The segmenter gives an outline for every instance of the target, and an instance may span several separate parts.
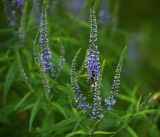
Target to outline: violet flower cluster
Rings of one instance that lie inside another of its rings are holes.
[[[54,77],[53,68],[53,63],[50,61],[51,57],[51,52],[48,45],[48,40],[49,42],[48,37],[47,22],[47,16],[46,18],[47,14],[46,16],[47,11],[47,7],[44,3],[45,6],[42,9],[41,17],[40,22],[40,38],[39,42],[40,40],[41,52],[41,58],[42,68],[43,68],[45,72],[50,72],[52,76],[53,77]]]

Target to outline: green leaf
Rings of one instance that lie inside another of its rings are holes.
[[[65,128],[69,126],[73,125],[73,123],[77,122],[78,119],[76,118],[68,118],[68,119],[60,121],[60,122],[55,125],[52,125],[48,130],[44,130],[40,133],[47,133],[53,131],[51,132],[56,131],[60,131],[58,130],[63,131],[65,131]]]
[[[126,128],[131,137],[138,137],[138,136],[134,130],[128,126]]]
[[[29,132],[31,132],[32,128],[33,122],[37,113],[40,108],[41,98],[42,100],[42,95],[40,95],[36,102],[35,102],[31,112],[31,115],[29,121]]]
[[[136,115],[141,115],[148,114],[152,113],[150,114],[155,113],[158,115],[159,114],[160,116],[160,110],[156,109],[153,109],[149,110],[145,110],[141,112],[136,113]]]
[[[121,119],[125,122],[129,120],[129,118],[133,116],[135,114],[127,114],[121,117]]]
[[[18,107],[19,108],[22,104],[32,93],[33,92],[27,92],[26,94],[19,102],[15,107],[15,109],[16,111]]]
[[[139,110],[139,109],[141,101],[141,96],[140,96],[137,103],[136,108],[138,112]]]
[[[66,119],[67,117],[67,116],[63,108],[63,106],[62,108],[59,104],[52,102],[51,104],[53,107],[54,108],[58,110]]]
[[[86,65],[86,61],[88,54],[89,51],[87,49],[87,52],[86,52],[84,60],[82,64],[78,73],[78,78],[79,76],[80,75],[82,74],[84,69]]]
[[[139,85],[136,85],[133,89],[131,93],[131,96],[135,98],[136,96],[137,90],[138,92]]]
[[[34,104],[29,104],[31,105],[28,105],[21,110],[22,111],[28,110],[32,108],[33,108]]]
[[[83,116],[79,118],[73,130],[71,131],[74,132],[75,132],[79,125],[80,126],[83,119],[84,121],[84,116]]]
[[[128,102],[133,103],[131,104],[136,104],[136,100],[135,99],[125,95],[121,94],[119,94],[118,97],[119,98]]]
[[[6,77],[4,85],[3,100],[4,104],[6,101],[6,99],[11,85],[16,75],[17,71],[17,65],[15,61],[13,64],[12,62],[12,65],[10,67]]]

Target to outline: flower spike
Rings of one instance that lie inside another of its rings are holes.
[[[52,77],[54,77],[53,68],[53,63],[50,61],[51,57],[51,53],[50,49],[48,45],[48,40],[49,42],[48,37],[47,22],[47,5],[45,1],[44,0],[45,4],[44,2],[41,15],[40,24],[40,40],[39,40],[41,48],[41,59],[42,67],[46,73],[49,72],[51,73]]]
[[[116,96],[118,95],[120,82],[120,76],[123,63],[124,57],[125,52],[127,48],[127,46],[126,46],[123,51],[119,60],[118,64],[116,68],[115,74],[113,82],[110,93],[112,94],[106,99],[105,100],[105,104],[108,110],[111,110],[112,108],[112,106],[114,106],[116,102]]]
[[[87,109],[91,108],[90,107],[88,103],[86,103],[86,97],[84,97],[82,91],[81,91],[79,86],[78,83],[78,79],[76,73],[76,63],[77,57],[80,52],[80,51],[79,49],[75,56],[72,62],[71,71],[71,82],[73,89],[74,95],[74,99],[77,105],[77,109],[84,111],[82,112],[87,112]]]

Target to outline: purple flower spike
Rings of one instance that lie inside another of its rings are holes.
[[[77,57],[80,51],[78,51],[72,62],[71,71],[71,82],[73,90],[75,103],[76,103],[77,107],[78,110],[82,110],[83,113],[85,113],[89,110],[88,109],[92,108],[90,106],[86,101],[86,97],[84,97],[83,93],[80,89],[78,82],[78,79],[76,73],[76,63]]]
[[[127,46],[126,46],[123,51],[121,55],[120,59],[116,68],[114,78],[111,89],[110,94],[110,96],[105,99],[105,104],[108,110],[110,111],[112,109],[112,105],[113,107],[116,103],[116,96],[118,95],[120,82],[120,76],[122,68],[124,58],[124,54],[127,48]]]
[[[97,26],[95,14],[95,12],[91,7],[90,12],[90,33],[89,48],[89,52],[87,62],[88,79],[88,80],[92,82],[93,82],[97,80],[98,80],[99,76],[99,68],[100,70],[99,61],[99,55],[98,48],[96,44],[97,38]]]
[[[99,56],[98,47],[96,43],[97,39],[97,26],[95,12],[91,6],[90,11],[90,33],[89,48],[89,52],[87,60],[87,64],[88,80],[89,81],[91,85],[90,86],[92,93],[94,93],[93,96],[93,102],[92,115],[92,119],[99,119],[103,118],[103,115],[101,113],[102,109],[101,102],[101,86],[100,73],[100,69]]]
[[[45,5],[42,9],[41,17],[40,22],[40,38],[39,42],[40,40],[41,50],[41,59],[42,67],[45,72],[51,72],[52,77],[54,77],[53,69],[52,69],[53,67],[53,63],[50,62],[51,56],[51,52],[48,46],[48,40],[49,42],[48,37],[47,22],[47,16],[46,18],[47,9]]]

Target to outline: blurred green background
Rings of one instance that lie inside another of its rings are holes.
[[[53,61],[57,68],[60,47],[60,43],[56,40],[59,39],[65,50],[65,67],[57,78],[51,82],[54,103],[55,102],[62,107],[57,110],[68,116],[63,116],[55,109],[50,116],[45,108],[38,112],[31,132],[28,131],[30,115],[33,109],[31,105],[37,100],[39,94],[44,91],[41,82],[41,77],[33,59],[33,45],[39,26],[39,19],[42,1],[37,5],[31,0],[26,0],[27,5],[25,18],[24,31],[25,35],[23,45],[20,41],[18,31],[21,24],[22,10],[18,9],[15,5],[11,4],[16,16],[16,24],[14,27],[9,25],[7,14],[5,13],[3,0],[0,3],[0,136],[7,137],[55,136],[62,137],[71,132],[74,127],[74,123],[58,127],[46,134],[41,133],[41,130],[53,126],[53,127],[62,120],[74,117],[74,113],[70,106],[70,100],[74,105],[72,97],[72,90],[70,84],[70,69],[71,63],[78,49],[81,48],[82,50],[78,58],[77,69],[82,65],[88,47],[89,35],[89,0],[50,0],[48,14],[49,47],[52,49]],[[160,11],[160,0],[95,0],[95,7],[98,25],[98,45],[100,53],[100,61],[106,60],[106,63],[103,78],[103,99],[108,94],[112,82],[115,69],[124,46],[128,45],[128,50],[125,57],[124,65],[121,77],[121,87],[117,105],[115,106],[116,114],[120,116],[133,112],[140,96],[144,101],[150,92],[152,102],[145,104],[148,109],[157,109],[159,112],[160,84]],[[138,116],[132,120],[130,125],[133,130],[125,128],[114,136],[121,137],[135,136],[144,137],[160,137],[160,121],[159,116],[160,112],[148,114],[143,117]],[[29,77],[29,81],[37,95],[25,100],[18,109],[15,109],[16,104],[29,92],[27,87],[21,79],[19,70],[17,64],[17,51],[19,51],[23,67]],[[121,121],[116,120],[109,113],[106,117],[100,124],[97,130],[112,131],[116,131],[121,125]],[[82,90],[86,91],[88,86],[85,82],[85,78],[82,76],[79,82]],[[97,136],[111,136],[109,135],[94,135]],[[82,123],[82,127],[87,125]],[[81,135],[75,135],[78,137]]]

